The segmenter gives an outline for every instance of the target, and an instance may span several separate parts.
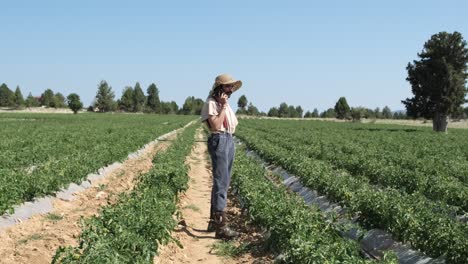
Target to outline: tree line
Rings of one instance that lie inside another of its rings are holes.
[[[123,91],[120,99],[115,100],[115,94],[107,82],[103,80],[99,84],[97,93],[94,101],[87,111],[106,112],[114,111],[129,112],[138,112],[164,114],[166,114],[200,115],[204,102],[204,100],[190,96],[187,97],[181,109],[175,101],[161,101],[159,97],[159,90],[154,83],[150,84],[146,90],[146,95],[143,91],[139,82],[136,82],[135,87],[129,86],[125,87]]]

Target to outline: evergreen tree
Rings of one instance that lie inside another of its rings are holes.
[[[290,109],[288,105],[284,102],[280,104],[278,111],[278,116],[281,117],[290,117],[290,113],[289,111]]]
[[[393,115],[391,109],[387,106],[385,106],[382,111],[382,118],[387,119],[392,119]]]
[[[242,95],[239,99],[237,104],[238,106],[238,108],[242,109],[243,112],[245,112],[248,102],[248,101],[245,95]]]
[[[107,82],[103,80],[99,84],[97,93],[95,99],[95,105],[99,110],[99,112],[108,112],[114,110],[115,110],[116,107],[114,99],[115,96],[113,90],[112,92],[112,87],[109,86]]]
[[[296,114],[295,118],[296,117],[302,118],[303,114],[303,110],[301,106],[297,106],[295,109]]]
[[[269,110],[267,115],[270,117],[279,117],[279,112],[278,108],[274,107],[271,107],[273,108],[269,108],[271,109]]]
[[[319,117],[319,112],[317,108],[314,108],[313,113],[312,111],[312,116],[310,117],[317,118]]]
[[[8,87],[4,82],[0,87],[0,107],[11,107],[15,105],[15,96],[14,94]]]
[[[140,112],[142,111],[146,101],[146,97],[138,81],[135,85],[134,90],[133,99],[134,103],[133,104],[133,108],[134,112]]]
[[[415,118],[422,117],[433,120],[433,130],[440,132],[447,132],[448,116],[455,112],[459,106],[466,102],[465,98],[467,91],[465,84],[467,76],[468,50],[466,46],[466,42],[459,32],[449,33],[445,32],[441,32],[432,36],[424,45],[422,52],[418,54],[419,60],[415,60],[407,66],[408,75],[407,80],[411,85],[414,97],[408,98],[402,102],[406,107],[408,115]]]
[[[147,101],[147,107],[153,112],[158,113],[162,113],[161,108],[161,102],[159,96],[159,91],[157,87],[153,82],[148,88],[147,91],[148,96]],[[172,110],[174,109],[170,108],[172,112]]]
[[[25,106],[25,101],[19,86],[17,86],[14,95],[14,102],[16,107],[21,107]]]
[[[25,102],[26,107],[36,107],[40,106],[40,104],[39,100],[38,100],[33,96],[32,96],[31,92],[30,92]]]
[[[133,98],[134,92],[132,87],[130,86],[126,86],[128,87],[125,87],[120,100],[119,104],[119,108],[124,111],[129,112],[133,111],[134,100]]]
[[[253,102],[250,102],[247,109],[247,114],[253,116],[258,116],[259,114],[259,110],[251,103]]]
[[[335,105],[334,110],[336,114],[336,118],[340,119],[344,119],[347,118],[350,112],[350,108],[345,97],[340,97],[336,104]]]

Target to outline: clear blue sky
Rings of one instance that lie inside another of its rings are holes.
[[[431,35],[441,31],[460,31],[468,40],[468,1],[461,1],[281,1],[88,1],[17,1],[0,1],[0,82],[6,82],[12,90],[19,84],[25,96],[30,92],[37,96],[48,87],[65,95],[76,91],[87,106],[94,98],[99,81],[105,79],[113,88],[117,97],[121,96],[123,87],[139,81],[144,89],[153,81],[158,85],[161,99],[166,101],[175,100],[180,106],[188,95],[192,95],[205,99],[216,74],[227,72],[244,81],[244,86],[231,99],[234,106],[242,93],[262,111],[285,102],[311,110],[316,107],[321,111],[333,106],[340,96],[345,96],[351,106],[382,107],[387,104],[392,110],[405,109],[399,101],[411,95],[409,84],[405,80],[407,62],[414,60]]]

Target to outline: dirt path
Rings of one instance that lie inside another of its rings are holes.
[[[128,159],[124,162],[122,167],[111,172],[111,174],[97,182],[90,188],[76,195],[75,199],[71,201],[63,201],[57,199],[54,203],[54,211],[46,215],[37,215],[22,223],[6,229],[0,230],[0,263],[50,263],[54,255],[57,248],[64,245],[77,245],[77,238],[81,231],[79,224],[81,217],[87,218],[98,213],[101,207],[117,200],[118,194],[132,189],[134,185],[134,179],[139,175],[148,171],[152,166],[152,160],[156,153],[165,149],[170,145],[169,141],[161,141],[157,143],[151,143],[140,157]],[[175,138],[174,134],[171,138]]]
[[[202,263],[206,264],[217,263],[237,263],[235,262],[215,255],[212,248],[219,240],[214,238],[214,232],[208,233],[206,230],[209,218],[211,189],[212,184],[211,173],[211,165],[207,151],[207,147],[206,142],[196,142],[191,154],[186,161],[190,165],[189,172],[190,181],[189,188],[181,198],[180,203],[180,210],[187,226],[179,225],[173,233],[173,237],[180,241],[183,248],[179,248],[174,242],[162,248],[159,256],[154,259],[154,263],[160,264],[179,263]],[[197,141],[201,141],[206,140],[200,129],[196,134]]]

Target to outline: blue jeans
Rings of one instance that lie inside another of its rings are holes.
[[[208,150],[211,157],[213,177],[213,183],[211,195],[211,209],[212,213],[217,212],[221,212],[225,209],[227,202],[227,194],[230,183],[232,167],[235,153],[235,149],[232,135],[228,133],[220,133],[218,134],[211,134],[208,139]]]

